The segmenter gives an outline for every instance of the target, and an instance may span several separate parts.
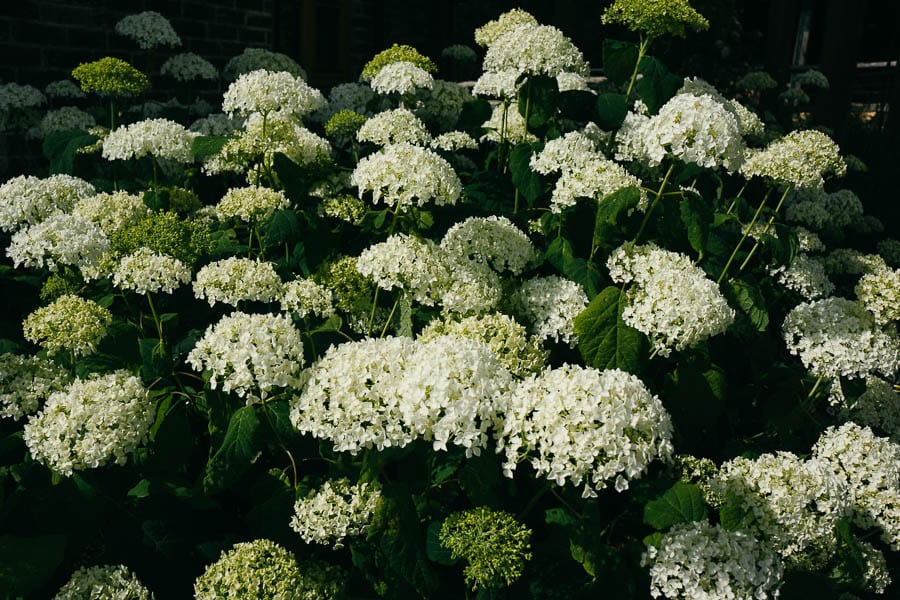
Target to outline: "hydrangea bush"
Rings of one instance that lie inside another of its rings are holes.
[[[783,126],[759,109],[762,96],[779,94],[770,74],[750,70],[729,87],[671,73],[658,53],[711,23],[686,0],[614,0],[601,21],[634,39],[604,41],[602,56],[586,56],[565,33],[519,8],[498,16],[440,55],[441,63],[484,61],[473,89],[445,80],[435,61],[408,45],[392,45],[369,60],[355,82],[317,90],[290,56],[249,48],[223,65],[223,91],[216,103],[146,102],[143,94],[158,81],[214,96],[220,72],[200,55],[181,53],[179,34],[160,13],[124,17],[114,29],[142,50],[169,53],[159,72],[144,73],[115,56],[83,64],[42,92],[24,83],[0,85],[0,125],[38,125],[48,160],[45,170],[0,182],[1,277],[9,296],[0,337],[0,597],[364,599],[459,598],[896,598],[900,565],[900,335],[900,245],[840,178],[863,167],[806,116]],[[828,85],[819,72],[797,73],[781,101],[797,104],[802,88]],[[41,111],[48,99],[79,104]],[[588,78],[591,65],[604,69],[605,81]]]

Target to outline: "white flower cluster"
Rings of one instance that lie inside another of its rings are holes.
[[[27,316],[23,322],[23,331],[25,339],[42,346],[51,356],[67,349],[77,356],[89,355],[95,352],[100,341],[106,334],[108,326],[112,323],[112,316],[109,310],[92,301],[70,294],[64,294],[47,306],[38,308]]]
[[[779,183],[788,184],[798,187],[808,187],[820,189],[824,186],[824,176],[830,172],[840,177],[846,173],[846,165],[840,155],[839,148],[829,136],[821,132],[813,130],[800,130],[792,132],[768,145],[765,149],[748,152],[740,173],[749,178],[756,176],[767,178]]]
[[[257,223],[268,218],[277,210],[285,209],[290,206],[290,202],[283,191],[259,186],[249,186],[238,188],[230,188],[215,207],[216,216],[221,220],[227,220],[233,218],[237,218],[246,223]]]
[[[18,109],[34,107],[42,105],[46,102],[46,97],[36,87],[26,84],[24,85],[13,82],[0,84],[0,126],[3,126],[3,114],[13,109]]]
[[[501,428],[497,433],[498,452],[505,452],[504,474],[510,478],[519,461],[526,458],[538,474],[562,486],[568,482],[576,486],[584,486],[582,496],[591,497],[611,484],[620,492],[628,489],[630,480],[637,479],[654,459],[669,460],[673,453],[671,419],[659,399],[651,394],[637,376],[616,369],[603,371],[575,365],[565,365],[532,376],[519,383],[505,398]]]
[[[848,488],[848,495],[852,500],[852,520],[862,528],[875,528],[880,530],[882,539],[895,550],[900,550],[900,446],[886,438],[876,436],[870,428],[849,422],[837,428],[831,426],[822,434],[813,448],[814,459],[824,462]]]
[[[73,215],[87,219],[97,224],[108,236],[125,227],[136,224],[150,213],[149,209],[144,203],[140,196],[132,195],[125,191],[116,191],[118,192],[96,194],[82,199],[77,202],[72,210]]]
[[[839,520],[847,516],[850,508],[850,497],[846,481],[834,474],[828,464],[821,460],[803,460],[789,452],[778,452],[773,454],[764,454],[753,460],[741,457],[725,462],[709,483],[712,491],[720,496],[740,503],[740,508],[751,516],[747,531],[760,535],[769,542],[790,566],[815,565],[831,556],[836,546],[834,529]]]
[[[900,363],[900,340],[894,331],[880,329],[871,314],[859,303],[837,297],[799,304],[789,312],[782,327],[783,337],[790,353],[799,356],[804,366],[815,375],[834,381],[843,376],[857,378],[879,373],[892,378]]]
[[[324,319],[334,314],[333,293],[327,288],[310,279],[298,279],[285,283],[280,301],[282,311],[295,314],[301,318],[314,315]]]
[[[628,304],[623,311],[622,318],[625,323],[648,336],[655,351],[662,356],[668,356],[672,350],[682,350],[725,331],[734,320],[735,311],[729,307],[718,287],[688,256],[660,248],[652,243],[631,248],[627,243],[614,251],[607,260],[610,276],[616,283],[629,284],[625,292]]]
[[[781,266],[769,269],[769,275],[777,278],[778,282],[786,288],[796,292],[806,300],[813,300],[829,296],[835,290],[834,285],[828,278],[825,267],[821,260],[810,256],[804,253],[799,253],[788,267]]]
[[[501,14],[497,19],[492,20],[475,30],[474,35],[475,42],[479,45],[485,47],[489,47],[502,36],[522,25],[538,25],[537,20],[529,13],[521,9],[516,8]]]
[[[176,122],[166,119],[159,118],[139,121],[113,130],[103,141],[102,157],[108,160],[139,158],[149,155],[157,159],[166,159],[185,164],[193,162],[193,156],[191,151],[193,140],[198,134],[188,130]]]
[[[722,105],[737,118],[743,136],[761,136],[764,132],[765,126],[759,117],[751,110],[736,100],[726,98],[712,85],[699,77],[689,78],[685,77],[683,86],[675,93],[680,94],[685,93],[699,96],[706,95],[710,96]]]
[[[508,70],[515,71],[518,75],[545,75],[553,77],[562,72],[571,72],[587,75],[590,70],[580,50],[558,29],[552,26],[525,23],[508,30],[490,44],[483,62],[483,71],[498,72]]]
[[[571,91],[586,91],[595,94],[597,93],[589,87],[588,81],[585,76],[579,73],[565,72],[561,72],[556,75],[557,85],[560,92]]]
[[[272,263],[241,257],[229,257],[229,258],[213,262],[203,267],[197,272],[193,286],[196,299],[206,299],[212,307],[217,301],[234,306],[246,301],[273,302],[281,297],[283,290],[283,284]]]
[[[723,167],[730,172],[737,170],[741,165],[744,154],[744,145],[738,120],[725,106],[708,94],[698,95],[683,93],[673,97],[660,108],[658,114],[652,117],[630,113],[616,136],[617,148],[615,159],[620,160],[638,160],[653,166],[659,165],[666,156],[671,156],[686,162],[709,168]]]
[[[222,110],[228,115],[256,113],[266,114],[280,112],[302,116],[322,108],[327,102],[319,90],[311,87],[301,78],[284,71],[276,72],[261,69],[240,75],[237,80],[230,84],[223,97]]]
[[[496,272],[508,271],[516,275],[521,274],[528,263],[536,258],[536,252],[528,236],[505,217],[493,215],[488,217],[470,217],[451,226],[442,239],[440,245],[442,250],[456,261],[471,261],[475,263],[488,265]]]
[[[875,318],[876,324],[887,325],[892,322],[900,320],[900,269],[891,269],[885,266],[863,275],[855,287],[855,292],[858,299]]]
[[[402,142],[421,145],[429,142],[431,137],[424,123],[412,112],[404,108],[399,108],[381,112],[367,119],[357,132],[357,139],[361,142],[370,142],[381,146],[385,146]]]
[[[473,340],[445,336],[421,344],[405,337],[370,339],[334,346],[307,371],[305,384],[301,394],[293,399],[290,417],[293,424],[301,432],[332,441],[336,450],[355,453],[364,448],[402,447],[420,438],[431,442],[434,450],[446,450],[449,443],[465,448],[467,455],[478,454],[487,445],[489,428],[496,419],[495,408],[510,384],[511,375],[500,365],[488,346]]]
[[[233,134],[243,126],[244,119],[237,117],[231,117],[223,113],[213,113],[198,119],[193,122],[188,129],[205,136],[220,136],[227,137]]]
[[[12,236],[7,254],[13,261],[16,268],[20,266],[35,268],[45,267],[54,272],[62,265],[68,265],[80,269],[89,271],[94,268],[109,248],[109,239],[99,226],[82,217],[65,214],[55,214],[47,219],[37,224],[19,231]]]
[[[473,99],[470,90],[460,83],[436,79],[430,90],[419,91],[416,95],[417,105],[414,112],[434,131],[441,132],[449,131],[455,128],[465,104]]]
[[[824,257],[823,261],[827,272],[831,275],[835,276],[844,275],[858,275],[872,273],[886,267],[885,261],[880,255],[874,254],[865,254],[855,249],[847,248],[837,248]]]
[[[351,485],[348,479],[326,481],[319,489],[296,501],[290,527],[299,534],[306,543],[331,544],[334,549],[343,548],[343,539],[365,533],[382,496],[378,485],[364,482]]]
[[[149,429],[155,418],[155,406],[139,379],[125,371],[116,371],[105,375],[93,376],[88,379],[77,379],[64,390],[52,393],[41,411],[29,419],[24,428],[24,440],[32,456],[60,474],[71,476],[75,471],[100,467],[112,461],[119,465],[125,465],[128,455],[147,439]]]
[[[71,376],[68,371],[50,360],[34,356],[27,356],[10,353],[0,354],[0,418],[10,418],[17,420],[36,411],[40,403],[45,400],[54,392],[60,391],[71,383]]]
[[[514,98],[517,93],[517,89],[516,82],[518,75],[515,70],[504,70],[506,71],[494,72],[488,71],[481,74],[475,83],[472,89],[472,94],[476,96],[486,96],[491,98],[504,99],[508,100]]]
[[[430,73],[410,62],[404,61],[399,61],[384,65],[370,81],[371,89],[380,94],[396,93],[403,95],[410,93],[418,89],[431,89],[435,80]]]
[[[161,66],[160,71],[162,75],[169,76],[178,81],[185,82],[193,81],[197,79],[218,80],[218,71],[213,64],[195,53],[187,52],[174,55],[166,60]]]
[[[794,228],[794,230],[798,237],[800,252],[815,253],[826,251],[826,247],[824,243],[817,234],[803,227],[798,226]],[[769,232],[774,234],[774,230]]]
[[[328,110],[329,116],[337,113],[342,110],[350,110],[362,115],[369,115],[373,113],[369,106],[375,100],[376,96],[370,86],[359,83],[353,82],[337,84],[330,90],[328,98]]]
[[[438,136],[431,140],[430,147],[448,152],[455,152],[466,149],[478,150],[478,142],[467,133],[459,131],[449,131]]]
[[[574,330],[574,318],[586,308],[588,301],[587,296],[579,284],[562,277],[552,275],[543,277],[535,277],[525,281],[513,297],[514,305],[524,321],[530,325],[531,332],[542,340],[551,339],[574,346],[577,341]]]
[[[719,600],[725,598],[745,600],[762,600],[778,597],[784,571],[783,565],[777,554],[768,545],[741,531],[728,531],[717,525],[710,525],[704,521],[674,525],[655,546],[650,546],[642,558],[642,565],[649,566],[651,596],[655,598],[662,596],[669,599],[688,598],[695,600]]]
[[[891,383],[876,377],[868,376],[866,380],[866,391],[860,395],[852,406],[846,407],[841,411],[841,416],[845,419],[873,429],[885,434],[895,443],[900,443],[900,394]]]
[[[260,48],[248,48],[243,49],[241,54],[230,59],[226,64],[222,73],[225,80],[232,81],[236,80],[240,75],[254,71],[263,69],[275,72],[285,71],[296,77],[306,80],[307,75],[304,69],[295,61],[285,54]]]
[[[266,398],[274,388],[297,387],[302,383],[299,378],[303,362],[303,347],[301,334],[294,326],[288,316],[267,314],[249,314],[234,312],[208,328],[205,333],[188,355],[187,361],[196,371],[210,371],[210,388],[217,389],[220,385],[224,392],[234,391],[240,397],[245,398],[248,404]]]
[[[115,32],[136,42],[140,48],[146,50],[164,46],[174,47],[181,46],[182,42],[169,21],[160,13],[153,11],[147,11],[126,16],[116,23]]]
[[[74,106],[67,106],[54,110],[48,111],[41,120],[39,127],[42,136],[45,137],[52,133],[65,131],[76,130],[86,131],[97,124],[92,115]]]
[[[863,577],[863,585],[865,589],[876,594],[884,594],[887,588],[892,582],[891,572],[887,564],[886,558],[882,552],[871,544],[861,540],[858,547],[862,560],[864,568]]]
[[[527,131],[525,120],[518,110],[518,105],[515,101],[509,103],[501,103],[494,105],[491,117],[481,126],[488,131],[479,139],[483,141],[487,140],[499,143],[504,142],[512,144],[537,142],[537,136]]]
[[[70,80],[65,79],[52,82],[47,84],[44,91],[49,98],[84,99],[86,96],[77,84]]]
[[[83,600],[87,598],[91,600],[153,600],[154,596],[139,580],[136,575],[124,565],[98,565],[90,567],[82,567],[75,571],[66,584],[61,587],[52,600]]]
[[[13,178],[0,185],[0,230],[13,231],[24,225],[34,225],[54,214],[68,212],[80,200],[96,193],[95,188],[89,183],[79,178],[67,175],[55,175],[42,179],[37,177],[22,175]]]
[[[194,600],[235,600],[239,599],[270,600],[299,600],[314,599],[331,600],[331,595],[319,595],[302,574],[296,559],[292,553],[278,544],[266,539],[259,539],[249,542],[238,543],[228,550],[223,550],[218,560],[210,565],[194,582]]]
[[[455,204],[462,192],[462,185],[456,173],[447,161],[430,150],[406,143],[390,144],[382,150],[360,160],[351,176],[351,185],[358,187],[360,197],[367,191],[373,191],[373,200],[376,204],[382,200],[402,213],[415,202],[419,206],[423,206],[426,202],[433,201],[436,205]]]
[[[172,294],[175,289],[191,281],[191,269],[177,258],[155,252],[143,246],[133,253],[121,258],[112,276],[113,285],[122,289],[131,290],[142,295],[160,292]]]
[[[360,273],[373,279],[377,285],[383,289],[401,288],[408,293],[418,302],[432,307],[441,300],[445,289],[448,285],[449,275],[446,264],[440,252],[440,247],[430,240],[402,234],[395,234],[383,242],[375,244],[363,251],[357,260],[357,269]]]

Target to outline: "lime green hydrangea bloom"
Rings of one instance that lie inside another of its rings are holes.
[[[437,66],[432,60],[421,54],[414,48],[410,46],[394,44],[393,46],[375,55],[364,67],[362,73],[362,79],[368,81],[375,77],[382,68],[390,64],[398,62],[409,62],[433,75],[437,70]]]
[[[709,29],[709,21],[694,9],[687,0],[615,0],[602,16],[603,24],[620,24],[635,32],[654,38],[669,35],[685,38],[687,28],[697,31]]]
[[[83,92],[96,92],[101,94],[120,95],[137,95],[149,89],[150,83],[147,76],[125,61],[112,57],[105,57],[96,61],[81,64],[72,71],[72,75],[79,83]]]
[[[114,249],[123,254],[130,254],[143,247],[147,248],[157,253],[174,257],[189,265],[193,265],[199,257],[209,252],[214,244],[208,226],[197,220],[185,219],[175,211],[164,211],[150,214],[139,222],[114,232],[111,242]]]
[[[366,121],[366,117],[352,110],[340,110],[331,117],[326,123],[324,127],[326,135],[330,137],[338,136],[351,138],[355,137],[357,132]]]

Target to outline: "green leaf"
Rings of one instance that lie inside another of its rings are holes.
[[[610,247],[619,245],[622,224],[637,206],[640,201],[640,190],[635,187],[628,187],[619,190],[601,199],[598,204],[597,208],[593,238],[594,244],[605,247]]]
[[[342,326],[342,318],[338,315],[332,315],[323,323],[311,331],[312,334],[323,333],[330,333],[340,331]]]
[[[544,125],[557,114],[559,91],[556,78],[543,75],[537,75],[528,77],[520,87],[518,93],[518,111],[527,121],[527,129],[532,130]]]
[[[560,507],[545,510],[545,523],[567,527],[574,526],[579,524],[579,520],[571,514],[569,510]]]
[[[444,565],[452,565],[458,562],[458,559],[453,559],[451,551],[440,544],[439,535],[443,523],[437,521],[433,521],[428,524],[426,535],[426,553],[429,559],[433,562]]]
[[[275,152],[273,159],[273,168],[288,197],[294,201],[298,206],[302,200],[306,198],[308,190],[308,179],[302,167],[301,167],[284,154],[280,152]]]
[[[610,93],[604,93],[597,96],[596,105],[598,117],[597,124],[602,128],[608,130],[617,130],[622,124],[627,113],[627,100],[624,94]]]
[[[142,197],[143,203],[152,210],[157,212],[167,210],[170,206],[170,196],[167,190],[154,191],[148,190],[143,192]]]
[[[635,88],[651,114],[656,114],[661,106],[673,96],[682,83],[681,79],[668,71],[662,62],[655,58],[646,56],[641,60],[639,71],[643,76],[635,83]]]
[[[74,162],[78,149],[92,144],[99,140],[97,136],[78,130],[55,132],[46,136],[42,144],[42,149],[44,154],[50,162],[49,174],[74,174]]]
[[[63,559],[66,542],[66,537],[62,535],[49,535],[29,536],[5,535],[0,537],[0,589],[5,593],[26,596],[47,583]]]
[[[152,484],[148,479],[142,479],[127,492],[127,496],[140,499],[150,496]]]
[[[638,48],[635,44],[609,39],[603,41],[602,54],[602,61],[604,73],[613,83],[619,84],[623,84],[629,81],[638,58]]]
[[[649,501],[645,506],[643,519],[645,523],[661,531],[675,524],[707,520],[707,509],[700,489],[694,484],[678,481],[659,498]]]
[[[466,460],[464,465],[459,472],[460,483],[470,501],[473,506],[483,505],[490,506],[495,506],[499,505],[500,491],[502,483],[500,466],[496,456],[488,453],[483,453],[480,455],[471,457]]]
[[[769,317],[764,298],[758,288],[741,279],[729,279],[722,289],[724,296],[733,304],[740,308],[749,318],[758,331],[765,331],[769,323]]]
[[[560,92],[558,103],[561,115],[565,118],[580,122],[596,120],[596,95],[592,92],[581,90],[569,90]]]
[[[549,262],[569,279],[581,285],[590,299],[596,296],[599,291],[602,279],[601,273],[585,259],[575,256],[571,242],[562,237],[557,237],[551,242],[545,254],[545,259]]]
[[[643,358],[646,354],[646,343],[643,335],[623,322],[621,316],[626,303],[625,296],[618,287],[610,286],[600,292],[590,303],[586,309],[575,318],[574,328],[579,340],[578,345],[586,364],[598,369],[618,368],[636,374],[641,370]]]
[[[271,217],[267,220],[263,234],[264,243],[268,247],[280,245],[296,239],[300,236],[301,229],[299,220],[295,211],[291,210],[278,210],[273,213]]]
[[[191,152],[194,158],[203,158],[217,154],[227,142],[229,138],[224,136],[197,136],[192,141]]]
[[[706,250],[707,242],[709,235],[709,225],[713,218],[713,211],[711,205],[700,197],[694,194],[689,193],[684,196],[680,204],[681,219],[687,230],[688,241],[693,249],[699,254],[701,260]]]
[[[514,147],[510,153],[509,160],[509,166],[512,182],[523,196],[531,205],[539,197],[542,191],[542,180],[539,174],[532,170],[530,166],[530,161],[532,154],[530,146],[523,144]]]
[[[750,525],[754,519],[752,511],[746,508],[742,498],[730,491],[726,496],[723,503],[719,508],[719,520],[722,527],[729,531],[746,530]]]
[[[285,443],[294,438],[297,433],[290,420],[290,406],[287,398],[282,397],[275,400],[270,400],[260,405],[262,410],[266,411],[267,419],[267,423],[270,429],[275,435],[275,439],[281,443]]]
[[[477,99],[464,103],[457,122],[456,128],[469,134],[478,139],[485,133],[481,125],[490,119],[493,110],[491,105],[488,101],[481,99]]]
[[[221,445],[208,462],[203,479],[204,488],[209,492],[213,493],[231,486],[245,473],[261,454],[260,448],[262,444],[261,425],[252,405],[238,408],[229,421],[226,433]]]
[[[141,338],[139,341],[139,348],[142,364],[141,371],[145,381],[150,381],[171,371],[172,365],[171,355],[168,348],[157,338]]]

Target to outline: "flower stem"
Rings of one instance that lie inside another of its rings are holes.
[[[767,234],[773,223],[776,216],[787,196],[792,188],[789,184],[775,208],[762,233],[762,235]],[[739,268],[740,272],[744,269],[756,250],[759,244],[758,239]]]
[[[154,305],[152,298],[152,294],[148,292],[146,295],[153,319],[156,326],[157,331],[160,342],[160,345],[162,345],[164,340],[163,335],[163,330],[162,323],[159,318]]]
[[[635,63],[634,69],[632,74],[625,94],[626,102],[632,90],[637,78],[640,62],[646,54],[646,52],[652,40],[650,37],[644,38],[642,35],[640,40],[638,56]]]
[[[638,231],[634,238],[630,243],[629,250],[633,249],[638,240],[642,234],[648,223],[651,215],[654,209],[663,195],[663,193],[674,169],[674,162],[669,167],[659,188],[656,193],[653,201],[647,210],[642,221]]]
[[[738,251],[750,233],[769,197],[771,192],[771,187],[767,192],[756,211],[750,223],[746,229],[737,245],[736,245],[716,282],[718,285],[724,279]]]

